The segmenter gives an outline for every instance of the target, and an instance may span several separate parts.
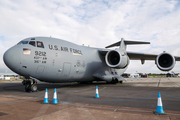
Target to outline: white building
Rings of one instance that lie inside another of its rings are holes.
[[[180,73],[179,72],[178,77],[180,77]]]
[[[134,78],[139,78],[139,74],[135,73],[133,73],[129,75],[131,76],[129,77]]]
[[[0,80],[4,80],[4,75],[0,75]]]
[[[17,76],[13,78],[15,78],[15,79],[19,78],[17,77],[18,75],[17,74],[7,73],[0,73],[0,80],[10,80],[12,78],[9,76]]]
[[[4,75],[0,75],[0,80],[10,80],[10,77],[8,77]]]

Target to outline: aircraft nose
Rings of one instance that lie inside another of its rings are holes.
[[[9,49],[4,53],[3,58],[4,62],[8,68],[9,68],[13,71],[16,72],[17,70],[16,71],[17,67],[16,66],[18,65],[20,57],[20,49],[17,47],[15,46]]]

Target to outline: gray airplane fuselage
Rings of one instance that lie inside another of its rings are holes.
[[[100,80],[111,81],[113,76],[118,76],[124,73],[127,67],[121,69],[111,68],[107,65],[105,61],[105,57],[98,51],[102,50],[102,49],[76,45],[70,42],[59,39],[47,37],[36,37],[32,38],[28,38],[23,40],[18,44],[10,48],[4,55],[4,61],[7,66],[13,71],[18,74],[24,76],[35,78],[41,81],[57,83],[60,82],[74,82],[91,81]]]

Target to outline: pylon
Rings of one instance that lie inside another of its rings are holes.
[[[96,91],[95,98],[99,98],[98,87],[97,85],[96,87]]]
[[[49,103],[48,100],[48,92],[46,87],[46,89],[44,98],[44,102],[42,103]]]
[[[133,81],[132,77],[131,80],[132,81]]]
[[[157,109],[155,113],[156,114],[165,114],[163,110],[162,100],[161,97],[160,92],[158,92],[158,96],[157,105]]]
[[[51,104],[58,104],[57,96],[56,87],[54,90],[53,103]]]

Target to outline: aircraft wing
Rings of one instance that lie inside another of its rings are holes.
[[[127,52],[128,57],[132,60],[155,60],[157,56],[158,55],[152,54],[139,53],[135,52]]]
[[[145,60],[156,60],[156,59],[158,55],[156,54],[150,54],[144,53],[132,52],[128,52],[127,50],[127,54],[130,60],[141,60],[141,63],[144,64],[145,62]],[[99,50],[100,54],[104,56],[105,56],[108,51],[111,51],[107,49],[101,49],[103,50]],[[180,56],[174,56],[175,61],[180,61]]]
[[[131,60],[155,60],[158,55],[154,54],[138,53],[136,52],[127,52],[127,54]],[[180,57],[178,56],[174,56],[174,57],[176,61],[180,61]]]
[[[127,52],[127,54],[131,60],[154,60],[156,59],[158,55],[154,54],[139,53],[135,52]],[[123,40],[125,39],[123,38],[121,38],[121,41],[117,42],[106,47],[107,48],[119,46],[119,50],[120,48],[124,48],[124,51],[126,51],[126,45],[142,44],[150,44],[150,42],[134,41]],[[100,50],[100,52],[103,56],[104,55],[110,50],[107,49],[105,50]],[[180,61],[180,56],[173,56],[176,61]]]
[[[138,41],[129,41],[125,40],[127,41],[122,41],[126,44],[124,45],[128,45],[141,44],[150,44],[150,42],[146,42]],[[115,47],[120,45],[121,43],[121,41],[120,41],[118,42],[117,42],[108,46],[106,46],[106,48]],[[122,39],[123,39],[123,38],[122,37]]]

